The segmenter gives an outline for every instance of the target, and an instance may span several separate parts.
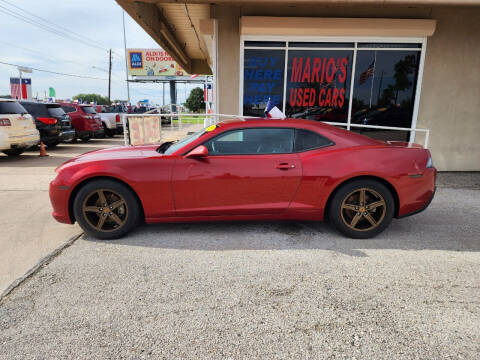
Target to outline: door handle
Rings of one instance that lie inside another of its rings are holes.
[[[295,165],[286,163],[280,163],[276,164],[276,166],[277,169],[286,170],[290,169],[295,168]]]

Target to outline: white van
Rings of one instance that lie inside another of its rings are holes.
[[[15,100],[7,99],[0,99],[0,151],[10,156],[21,155],[26,149],[39,143],[40,137],[34,121],[32,117],[21,104]]]

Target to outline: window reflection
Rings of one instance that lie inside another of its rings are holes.
[[[373,125],[410,128],[412,123],[414,100],[420,53],[416,51],[358,51],[355,73],[351,120],[351,124]],[[362,130],[362,132],[374,132],[373,136],[383,138],[385,132],[377,130]],[[404,140],[405,133],[395,135],[391,131],[385,130],[391,135]]]

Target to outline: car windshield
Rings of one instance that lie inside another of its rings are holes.
[[[82,109],[84,113],[92,114],[96,114],[96,113],[95,109],[91,106],[81,106],[81,110]]]
[[[185,138],[177,142],[163,143],[168,146],[165,147],[163,144],[156,150],[162,151],[161,153],[166,154],[164,155],[169,155],[175,152],[181,148],[191,143],[206,133],[203,129],[202,130],[198,132],[188,136]]]
[[[11,101],[1,101],[0,104],[0,114],[25,114],[28,112],[27,111],[22,105],[17,102]]]

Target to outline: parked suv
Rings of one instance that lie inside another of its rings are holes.
[[[62,109],[70,116],[71,122],[76,132],[76,137],[83,141],[87,141],[94,137],[104,137],[104,131],[100,117],[96,112],[93,106],[85,104],[65,103],[61,103]]]
[[[32,117],[23,106],[14,100],[4,99],[0,99],[0,151],[1,151],[10,156],[20,155],[22,153],[28,148],[38,144],[40,139],[39,133],[36,128],[35,123]]]
[[[54,147],[63,141],[70,141],[74,139],[75,135],[75,131],[72,126],[68,115],[63,110],[59,104],[54,103],[50,103],[27,101],[22,101],[20,102],[23,106],[34,118],[36,126],[40,133],[40,139],[47,147]]]

